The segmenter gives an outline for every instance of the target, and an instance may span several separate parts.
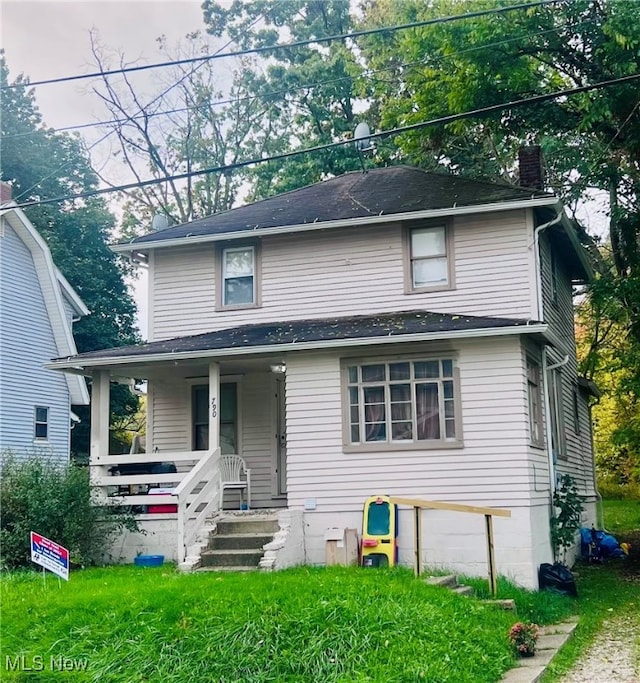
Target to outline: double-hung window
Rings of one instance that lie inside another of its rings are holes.
[[[235,246],[222,248],[219,253],[218,309],[259,306],[259,285],[258,281],[259,261],[259,248],[257,244]]]
[[[455,364],[452,358],[401,360],[374,362],[344,362],[345,400],[345,449],[350,450],[367,450],[461,446],[461,430],[459,386]]]
[[[529,421],[530,441],[532,445],[539,447],[544,447],[543,419],[542,398],[541,373],[539,364],[527,357],[527,380],[528,402]]]
[[[34,438],[38,440],[48,440],[49,407],[35,406],[34,425]]]
[[[409,226],[406,230],[405,242],[406,292],[417,292],[434,289],[445,289],[453,287],[451,243],[451,227],[441,223],[441,225],[425,225]]]

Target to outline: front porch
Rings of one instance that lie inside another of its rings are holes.
[[[92,384],[90,470],[98,504],[112,506],[132,506],[143,528],[163,536],[159,546],[167,548],[166,535],[174,537],[175,551],[168,555],[183,563],[205,527],[205,522],[221,510],[286,508],[286,447],[284,373],[271,371],[281,369],[274,359],[254,359],[221,363],[210,359],[121,365],[92,369]],[[130,383],[132,377],[147,382],[146,452],[109,453],[109,411],[110,387],[113,382]],[[233,455],[240,455],[251,474],[240,477],[243,483],[250,478],[250,487],[238,486],[222,490],[221,483],[230,479],[221,475],[221,463]]]

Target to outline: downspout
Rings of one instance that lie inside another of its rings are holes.
[[[548,387],[548,372],[546,347],[542,354],[543,405],[545,428],[550,490],[550,504],[551,506],[556,486],[555,471],[550,424],[550,403]],[[561,208],[555,217],[551,220],[538,226],[534,229],[534,254],[537,308],[536,315],[538,321],[544,322],[544,314],[540,249],[540,233],[545,229],[559,223],[562,218]],[[564,362],[569,361],[567,356]]]

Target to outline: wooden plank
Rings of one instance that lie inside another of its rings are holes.
[[[485,517],[487,540],[487,548],[489,577],[489,585],[491,594],[495,597],[497,593],[497,573],[495,560],[493,531],[492,518],[491,514],[486,514]]]
[[[391,497],[390,501],[395,504],[428,509],[433,509],[448,510],[486,515],[490,515],[504,517],[511,517],[511,511],[505,509],[475,506],[437,501],[429,501],[409,498]]]

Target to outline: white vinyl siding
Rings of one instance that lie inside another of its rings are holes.
[[[559,458],[556,464],[557,475],[568,474],[574,478],[582,495],[594,495],[593,468],[593,453],[588,404],[583,392],[579,392],[578,404],[581,417],[581,430],[577,432],[574,418],[574,401],[573,394],[578,374],[578,364],[575,345],[574,311],[572,286],[566,269],[562,261],[562,254],[557,243],[555,247],[555,254],[552,259],[552,242],[548,230],[542,232],[540,241],[543,294],[544,321],[548,323],[550,329],[563,343],[562,348],[548,348],[548,365],[564,362],[568,355],[568,361],[560,369],[561,375],[558,379],[557,403],[560,420],[557,433],[557,440],[560,446]],[[550,371],[548,379],[551,389],[555,381]]]
[[[460,393],[464,447],[459,449],[389,450],[345,453],[341,439],[342,407],[340,398],[341,360],[338,353],[296,354],[287,358],[288,501],[291,507],[304,506],[306,500],[313,499],[319,511],[361,510],[363,501],[369,496],[378,492],[431,499],[510,506],[526,505],[532,500],[549,494],[543,490],[545,472],[538,466],[545,458],[535,460],[535,468],[531,465],[527,424],[526,369],[519,338],[491,339],[456,343],[457,363],[460,375]],[[438,345],[423,344],[397,347],[390,354],[439,352]],[[537,476],[540,480],[537,492],[534,482]]]
[[[396,224],[267,237],[261,240],[260,307],[247,310],[216,310],[215,244],[156,250],[151,260],[150,288],[153,293],[150,336],[152,341],[222,329],[248,323],[275,322],[292,319],[369,314],[421,308],[444,313],[532,318],[530,270],[531,251],[525,210],[455,218],[453,222],[455,288],[405,294],[405,264],[402,225]]]

